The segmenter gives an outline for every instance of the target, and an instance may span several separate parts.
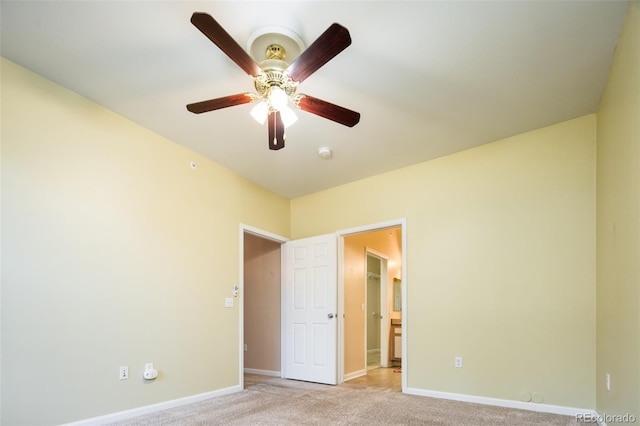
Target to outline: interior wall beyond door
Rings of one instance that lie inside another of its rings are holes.
[[[246,351],[244,355],[244,371],[266,374],[280,373],[281,360],[281,243],[244,232],[244,339]]]

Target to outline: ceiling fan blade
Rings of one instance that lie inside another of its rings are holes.
[[[253,97],[248,93],[241,94],[237,94],[219,98],[188,104],[186,107],[190,112],[198,114],[228,107],[249,103],[253,101]]]
[[[223,28],[213,17],[206,13],[200,12],[194,12],[191,18],[192,24],[196,27],[217,46],[232,60],[249,75],[256,77],[262,73],[261,69],[258,65],[249,55]]]
[[[346,28],[336,23],[334,23],[322,34],[299,56],[294,61],[288,68],[287,73],[292,80],[296,82],[301,82],[303,81],[342,51],[351,44],[351,40],[349,32]]]
[[[360,113],[348,109],[308,95],[301,94],[296,96],[294,104],[304,111],[311,113],[350,127],[356,126],[360,119]]]
[[[279,111],[274,111],[269,113],[268,120],[268,127],[269,149],[272,150],[277,150],[281,149],[285,147],[284,125],[282,121],[281,116]]]

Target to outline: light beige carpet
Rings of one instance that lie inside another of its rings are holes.
[[[394,390],[350,385],[331,386],[273,378],[265,378],[237,393],[113,423],[120,426],[165,425],[448,425],[454,426],[509,425],[523,426],[532,425],[576,425],[572,417],[445,400],[405,394]]]

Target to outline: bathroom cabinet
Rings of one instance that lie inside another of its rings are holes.
[[[389,344],[391,361],[395,363],[401,363],[402,357],[402,331],[401,320],[397,319],[392,319],[390,327],[390,342]]]

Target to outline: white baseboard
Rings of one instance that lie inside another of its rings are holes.
[[[367,370],[365,369],[357,371],[347,374],[345,374],[343,379],[346,381],[359,377],[363,376],[367,374]]]
[[[172,408],[197,402],[224,395],[235,393],[243,389],[238,385],[234,386],[213,391],[176,399],[132,409],[69,423],[61,426],[82,426],[101,425],[131,418],[142,415]]]
[[[414,395],[496,406],[569,416],[584,415],[592,415],[596,418],[601,417],[594,410],[525,402],[495,398],[428,390],[413,388],[406,388],[405,393]],[[154,404],[65,424],[60,426],[85,426],[102,425],[184,405],[190,404],[208,399],[241,391],[243,389],[238,385],[230,387]],[[245,369],[246,373],[280,377],[280,372],[265,370]],[[345,375],[344,381],[366,375],[367,370],[361,370]],[[606,423],[599,421],[599,426],[606,426]]]
[[[256,369],[248,368],[244,368],[244,373],[250,374],[254,374],[268,376],[278,377],[282,377],[281,372],[279,371],[275,371]]]
[[[445,392],[425,390],[414,388],[407,388],[404,393],[415,395],[466,402],[510,408],[570,416],[583,415],[593,415],[598,416],[595,410],[535,403],[524,402],[520,401],[478,396]]]

